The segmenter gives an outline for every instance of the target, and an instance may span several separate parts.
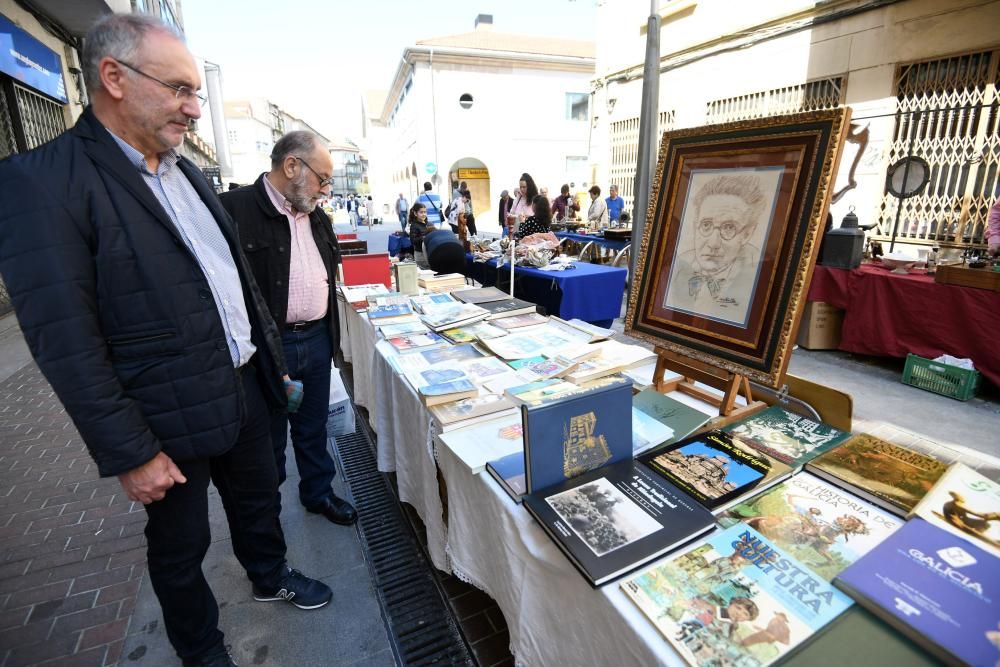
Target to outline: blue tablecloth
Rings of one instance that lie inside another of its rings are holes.
[[[555,236],[560,239],[565,238],[583,244],[592,241],[597,245],[616,251],[624,249],[631,241],[627,239],[622,240],[616,239],[606,239],[601,236],[579,234],[567,232],[555,232]]]
[[[543,306],[548,314],[567,319],[577,318],[604,327],[609,327],[614,319],[620,315],[627,270],[577,261],[575,268],[564,271],[549,272],[527,267],[516,267],[515,295],[527,301]],[[496,285],[498,273],[495,259],[485,263],[473,263],[471,255],[467,254],[468,275],[487,286]],[[509,287],[509,265],[500,270],[500,282]]]

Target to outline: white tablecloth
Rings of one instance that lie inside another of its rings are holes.
[[[374,349],[377,341],[377,333],[367,318],[367,314],[357,312],[350,305],[338,299],[338,314],[340,318],[341,351],[345,361],[352,364],[353,375],[354,403],[369,410],[369,421],[373,428],[377,421],[377,414],[379,410],[379,403],[371,377],[375,353]]]
[[[656,629],[613,582],[594,590],[524,509],[513,502],[486,472],[475,475],[445,446],[438,448],[438,461],[447,485],[449,515],[447,546],[453,574],[488,593],[502,610],[510,632],[510,648],[519,664],[536,666],[561,665],[685,665]]]

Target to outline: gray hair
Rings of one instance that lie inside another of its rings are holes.
[[[307,156],[314,151],[319,143],[318,135],[308,131],[300,130],[286,133],[274,144],[270,157],[272,170],[278,168],[288,156],[300,157]]]
[[[707,197],[714,195],[728,195],[741,199],[747,206],[745,223],[757,223],[763,211],[765,199],[761,190],[759,177],[755,174],[741,174],[737,175],[725,175],[717,176],[709,180],[699,189],[694,198],[695,207],[699,210]]]
[[[110,14],[99,19],[90,29],[85,38],[82,59],[83,72],[88,92],[93,93],[101,88],[99,65],[103,58],[110,57],[134,65],[139,65],[134,61],[145,37],[152,32],[162,32],[184,42],[183,37],[177,30],[156,18],[142,14]]]

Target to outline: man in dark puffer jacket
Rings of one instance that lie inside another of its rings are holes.
[[[117,475],[128,498],[146,504],[149,577],[161,604],[168,637],[186,665],[232,665],[218,626],[218,607],[200,567],[210,542],[207,489],[210,480],[217,486],[228,515],[234,552],[246,570],[257,601],[287,600],[304,609],[323,607],[331,598],[330,588],[287,567],[277,508],[277,476],[269,436],[269,411],[286,407],[280,338],[239,248],[235,227],[197,167],[176,153],[191,120],[200,117],[198,68],[177,34],[169,27],[143,15],[109,15],[97,23],[85,39],[84,69],[92,103],[73,128],[43,147],[0,163],[0,266],[32,354],[78,428],[103,477]]]

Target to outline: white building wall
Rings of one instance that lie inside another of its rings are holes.
[[[233,167],[233,175],[230,180],[241,185],[253,183],[261,173],[270,170],[270,154],[273,142],[270,126],[254,118],[238,117],[228,117],[227,123],[231,156]]]
[[[434,188],[447,203],[452,193],[447,171],[458,161],[470,158],[481,162],[489,171],[489,185],[470,182],[477,219],[487,221],[484,231],[496,231],[495,212],[501,190],[515,188],[522,172],[529,172],[540,187],[547,186],[554,197],[562,183],[567,182],[566,156],[588,156],[589,121],[567,121],[565,93],[589,93],[592,74],[533,68],[512,64],[496,64],[484,60],[462,64],[438,60],[433,67],[433,83],[429,62],[415,63],[412,86],[388,127],[372,131],[371,169],[374,189],[389,184],[393,202],[401,190],[412,202],[423,182],[431,180],[424,167],[429,162],[436,163],[440,180]],[[473,107],[464,110],[458,100],[465,93],[473,96]],[[411,175],[416,167],[416,179]]]
[[[836,225],[852,206],[863,222],[871,222],[881,197],[887,163],[886,155],[894,127],[894,79],[897,64],[1000,47],[1000,1],[952,0],[944,6],[936,0],[909,0],[742,48],[713,55],[662,73],[659,85],[659,111],[674,110],[676,115],[675,127],[694,127],[706,124],[706,105],[711,101],[844,74],[847,81],[845,103],[850,106],[854,117],[869,125],[870,142],[856,172],[858,186],[831,209]],[[645,41],[638,29],[647,22],[649,4],[643,0],[620,0],[598,6],[596,104],[592,159],[600,182],[606,179],[610,163],[609,123],[639,116]],[[766,5],[730,0],[703,0],[681,3],[692,8],[665,18],[660,41],[661,58],[682,55],[683,50],[811,6],[796,0],[774,0]],[[636,80],[603,85],[605,80],[619,76],[629,67]],[[843,185],[850,160],[845,156],[837,186]],[[607,113],[607,98],[616,98],[613,113]],[[842,9],[864,3],[843,3]]]

